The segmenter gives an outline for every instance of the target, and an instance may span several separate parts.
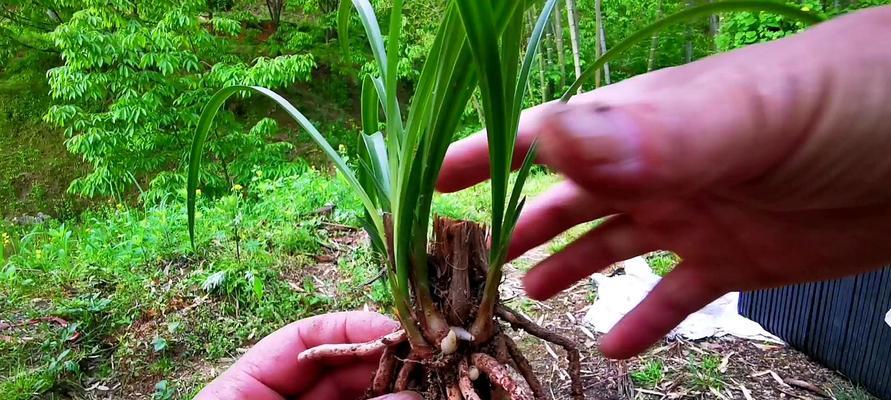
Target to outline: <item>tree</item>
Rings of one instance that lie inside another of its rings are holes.
[[[153,186],[179,186],[185,180],[176,170],[186,159],[187,131],[194,129],[204,103],[217,88],[235,83],[258,84],[279,87],[307,79],[315,64],[313,56],[303,54],[244,62],[231,53],[230,37],[241,30],[241,22],[221,17],[206,20],[202,15],[208,11],[204,0],[152,0],[85,6],[49,34],[64,60],[64,65],[50,70],[47,74],[54,103],[45,116],[46,121],[65,129],[67,148],[92,166],[92,173],[71,183],[68,191],[85,196],[120,195],[147,180]],[[277,130],[274,121],[265,119],[250,128],[238,123],[231,112],[226,112],[215,130],[218,140],[212,150],[217,162],[204,171],[211,186],[224,187],[249,175],[254,164],[283,159],[286,143],[266,143]]]
[[[574,64],[575,78],[578,79],[581,75],[582,70],[581,66],[580,47],[580,34],[578,20],[578,15],[575,0],[566,0],[566,12],[569,23],[570,36],[572,48],[573,60]]]
[[[553,36],[555,40],[557,57],[557,62],[560,69],[560,77],[559,84],[562,89],[566,84],[565,80],[566,74],[565,47],[564,42],[564,31],[562,21],[562,16],[560,10],[560,2],[556,3],[555,16],[553,19]]]
[[[595,52],[597,58],[607,51],[604,24],[604,19],[602,15],[602,0],[595,0],[596,35]],[[604,80],[607,85],[611,83],[609,65],[607,62],[603,67],[603,72]],[[600,86],[599,79],[600,81],[600,73],[595,78],[595,86]]]
[[[648,55],[647,62],[647,67],[646,71],[649,72],[653,70],[655,66],[656,59],[659,39],[659,33],[654,33],[651,37],[651,42]],[[657,20],[662,18],[663,14],[663,7],[662,0],[657,0]]]
[[[276,30],[279,28],[281,21],[281,15],[284,8],[286,4],[286,0],[266,0],[266,4],[270,17],[273,29]]]

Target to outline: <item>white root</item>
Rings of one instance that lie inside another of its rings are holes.
[[[454,354],[458,349],[458,339],[457,335],[454,330],[450,330],[448,334],[441,340],[440,344],[440,348],[443,354],[447,355]]]
[[[468,367],[466,360],[462,359],[459,364],[458,385],[465,400],[481,400],[479,396],[476,392],[472,382],[472,380],[476,380],[479,376],[479,370],[474,366]],[[476,378],[470,376],[473,371],[476,371]]]
[[[476,381],[479,377],[480,373],[479,369],[475,366],[471,366],[468,371],[468,376],[471,381]]]
[[[449,328],[457,335],[457,338],[464,341],[473,342],[475,339],[474,335],[464,328],[462,327],[454,326]]]
[[[364,343],[352,344],[327,344],[307,349],[298,355],[298,360],[302,362],[322,359],[334,357],[355,356],[365,356],[377,353],[388,347],[404,342],[406,339],[406,334],[404,330],[399,330],[383,337],[377,340]]]

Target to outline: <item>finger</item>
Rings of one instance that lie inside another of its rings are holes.
[[[484,131],[453,143],[450,147],[444,161],[437,184],[437,190],[444,193],[453,192],[469,187],[488,179],[490,175],[487,137]],[[617,102],[634,95],[651,91],[661,85],[664,80],[663,75],[668,69],[631,78],[615,84],[573,97],[569,103],[579,105],[608,102]],[[513,169],[519,168],[532,143],[542,130],[543,119],[548,109],[557,103],[551,102],[525,110],[521,115],[513,161]]]
[[[704,269],[694,267],[689,264],[681,264],[658,283],[645,299],[627,315],[607,334],[601,339],[600,350],[605,356],[615,359],[626,359],[640,354],[667,334],[688,316],[704,307],[727,292],[713,283],[714,280],[703,274]]]
[[[561,252],[551,256],[532,269],[523,279],[525,289],[528,296],[535,299],[542,300],[549,298],[583,278],[612,264],[654,250],[643,238],[640,231],[627,216],[618,216],[612,218],[574,242]]]
[[[508,253],[508,259],[512,260],[529,250],[542,244],[575,226],[616,212],[604,204],[600,204],[587,193],[571,182],[561,182],[527,205],[523,210],[512,236]]]
[[[570,105],[549,108],[549,115],[540,115],[541,160],[585,187],[606,192],[654,196],[664,193],[681,193],[714,184],[729,187],[759,178],[807,145],[814,131],[825,126],[838,117],[841,105],[826,103],[839,95],[842,85],[833,83],[832,77],[839,72],[838,54],[819,49],[831,42],[834,49],[843,43],[826,35],[838,30],[828,26],[795,37],[724,54],[663,72],[650,91],[629,93],[619,101],[603,101],[598,104]],[[840,54],[848,54],[855,50],[837,48]],[[814,59],[807,55],[819,53],[828,55]],[[854,108],[845,113],[858,114]],[[814,60],[803,64],[802,59]]]
[[[437,183],[437,190],[444,193],[454,192],[472,186],[489,178],[490,174],[490,168],[487,136],[485,132],[481,132],[458,141],[451,145],[446,155]],[[540,112],[547,105],[542,105],[526,111],[522,114],[519,133],[514,151],[512,168],[516,169],[520,167],[533,141],[538,130],[537,120]]]
[[[259,342],[227,371],[208,386],[202,393],[215,391],[219,387],[231,387],[234,383],[243,384],[258,383],[282,395],[289,396],[305,391],[315,384],[319,372],[325,365],[315,362],[304,362],[298,361],[297,355],[306,349],[323,344],[358,343],[374,340],[394,331],[399,326],[396,322],[385,316],[376,313],[364,312],[347,312],[324,315],[299,321],[285,327],[268,336]],[[350,362],[354,363],[361,360],[338,360],[339,363]],[[370,358],[365,362],[373,365],[375,361]],[[253,379],[244,379],[245,374]],[[254,390],[252,386],[243,390]]]
[[[371,385],[372,379],[377,367],[377,364],[360,364],[352,366],[334,370],[329,373],[325,373],[321,381],[316,383],[310,390],[297,398],[308,400],[320,399],[343,400],[350,400],[361,398]]]

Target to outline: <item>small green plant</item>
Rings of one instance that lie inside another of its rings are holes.
[[[154,391],[152,395],[152,400],[172,400],[176,393],[176,391],[173,384],[172,384],[167,380],[160,380],[154,387]]]
[[[656,252],[649,255],[646,258],[647,263],[656,275],[665,276],[675,268],[680,263],[680,259],[676,254],[669,252]]]
[[[838,400],[871,400],[875,398],[860,386],[854,386],[852,387],[845,387],[837,388],[832,394],[833,399]]]
[[[722,374],[720,371],[721,358],[713,355],[704,355],[700,360],[691,359],[689,362],[689,370],[691,382],[694,388],[698,390],[707,391],[711,389],[722,389],[725,385]]]
[[[664,379],[664,365],[660,359],[652,359],[645,362],[638,370],[631,373],[631,377],[635,384],[650,389],[656,388]]]

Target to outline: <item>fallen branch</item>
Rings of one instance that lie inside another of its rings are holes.
[[[547,330],[503,305],[498,305],[495,311],[496,315],[509,324],[515,329],[521,329],[532,335],[541,339],[558,345],[564,348],[569,359],[570,393],[573,400],[584,400],[584,393],[581,378],[581,355],[575,343],[571,340],[561,335]]]
[[[402,343],[406,340],[406,334],[404,330],[399,330],[374,341],[356,344],[326,344],[311,348],[304,351],[298,355],[298,360],[302,362],[334,357],[355,356],[365,356],[377,353],[388,347]]]
[[[512,400],[534,400],[532,392],[528,384],[518,372],[508,365],[500,363],[493,357],[483,353],[474,353],[471,357],[473,364],[489,377],[491,382],[505,390],[509,395]]]
[[[784,382],[790,386],[809,391],[819,396],[827,398],[831,397],[827,392],[812,383],[796,379],[784,379]]]
[[[458,382],[459,388],[465,400],[481,400],[474,387],[472,381],[478,378],[478,370],[477,373],[477,377],[472,377],[469,371],[466,360],[461,359],[459,366],[459,376]]]
[[[522,353],[515,342],[508,335],[504,334],[503,336],[507,349],[517,368],[519,373],[523,376],[529,385],[536,400],[547,400],[547,395],[542,385],[528,360]]]

